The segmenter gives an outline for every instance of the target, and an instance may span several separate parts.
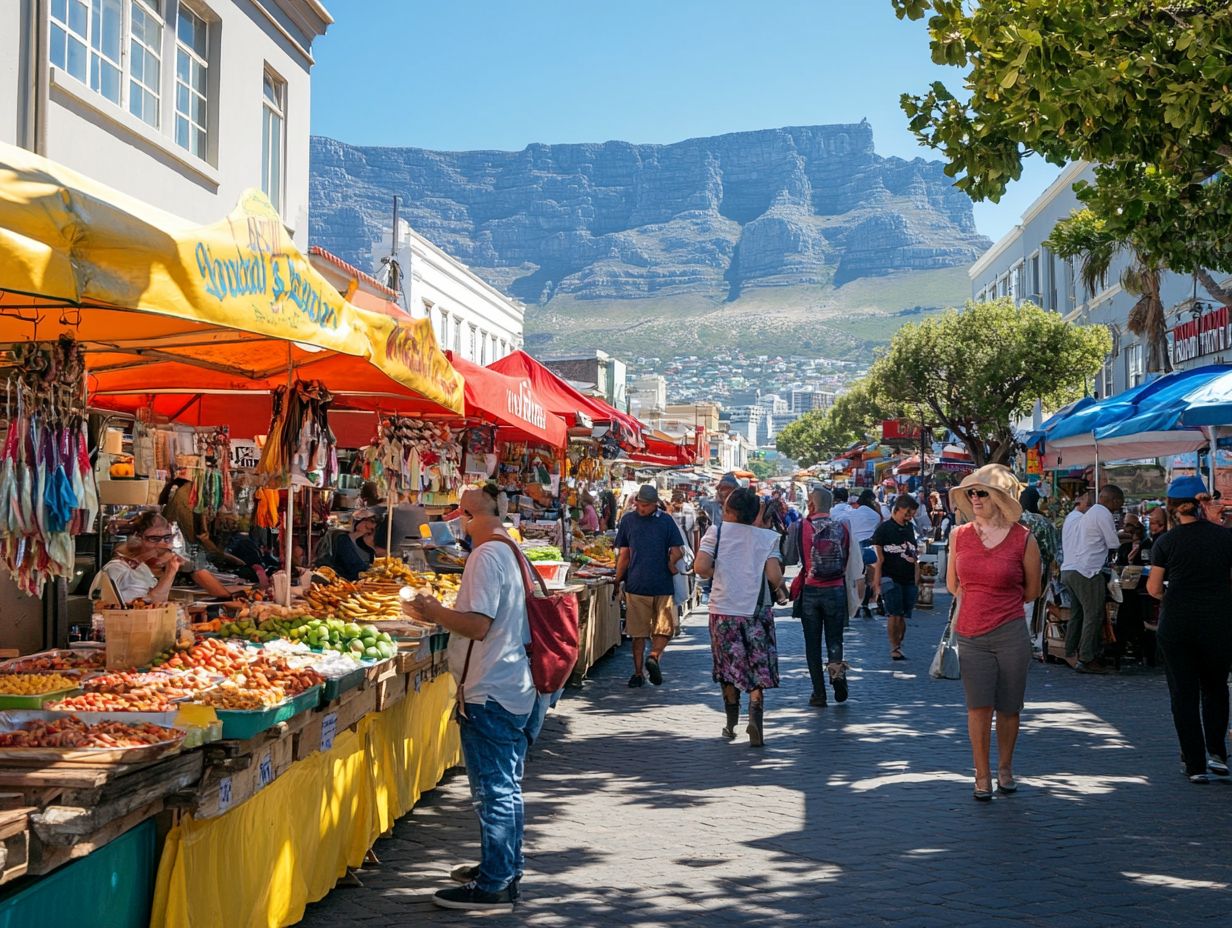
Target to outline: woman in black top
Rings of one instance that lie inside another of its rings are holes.
[[[1198,476],[1175,479],[1169,487],[1167,504],[1175,525],[1154,544],[1147,588],[1150,595],[1163,600],[1158,635],[1171,696],[1171,708],[1189,780],[1194,783],[1208,783],[1211,776],[1228,778],[1226,735],[1229,723],[1228,673],[1232,666],[1232,615],[1227,608],[1232,595],[1232,531],[1201,518],[1197,496],[1206,489]]]
[[[350,581],[358,580],[360,574],[371,566],[374,556],[374,539],[377,519],[375,514],[368,510],[362,510],[353,514],[351,531],[338,537],[334,543],[333,566],[337,574],[344,579]]]

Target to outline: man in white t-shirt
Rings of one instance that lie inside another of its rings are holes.
[[[834,501],[830,515],[833,520],[841,520],[852,508],[848,501],[848,490],[843,487],[837,487],[833,489],[832,497]]]
[[[518,896],[523,866],[522,838],[524,814],[521,782],[527,749],[533,737],[539,703],[527,654],[529,627],[521,563],[511,547],[495,538],[506,537],[499,518],[496,492],[485,489],[464,492],[460,502],[462,523],[472,543],[454,610],[422,594],[404,606],[409,615],[444,626],[451,634],[448,652],[450,671],[458,682],[458,717],[463,755],[481,825],[481,856],[479,865],[457,867],[450,875],[463,886],[436,892],[432,902],[444,908],[484,911],[511,911]]]
[[[1068,516],[1063,526],[1061,579],[1071,593],[1071,613],[1067,627],[1065,644],[1066,658],[1079,673],[1105,673],[1107,668],[1098,661],[1102,647],[1101,636],[1105,621],[1106,579],[1102,570],[1110,554],[1119,548],[1120,541],[1112,514],[1123,506],[1124,494],[1119,487],[1109,484],[1100,491],[1099,500],[1071,524]]]

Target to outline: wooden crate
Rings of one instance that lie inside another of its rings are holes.
[[[293,731],[276,728],[246,742],[217,742],[216,745],[248,745],[246,753],[215,754],[213,760],[207,752],[207,764],[197,789],[180,793],[176,801],[199,819],[217,817],[240,805],[285,773],[294,761],[294,735],[303,729],[306,721]]]
[[[383,711],[391,707],[403,699],[412,685],[411,680],[418,675],[418,670],[413,674],[403,673],[379,683],[376,689],[376,696],[375,707],[376,711]]]
[[[375,709],[378,690],[383,684],[348,691],[335,700],[311,713],[308,723],[295,734],[293,755],[295,760],[301,760],[320,750],[329,750],[336,736],[354,726],[366,715]]]
[[[0,814],[0,886],[28,873],[31,836],[29,828],[28,816],[33,810],[28,808],[8,809]]]
[[[143,822],[160,814],[165,807],[165,800],[160,798],[104,825],[96,831],[80,836],[74,843],[67,845],[44,843],[35,831],[30,831],[30,861],[27,872],[33,875],[43,875],[69,862],[86,856],[109,843]]]

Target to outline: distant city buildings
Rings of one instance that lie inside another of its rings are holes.
[[[618,410],[628,410],[627,381],[627,368],[624,361],[614,358],[599,349],[590,352],[564,356],[539,358],[544,365],[561,377],[574,383],[580,389],[598,394]]]

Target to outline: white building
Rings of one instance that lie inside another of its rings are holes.
[[[662,417],[667,406],[667,381],[663,375],[645,375],[633,379],[629,385],[628,390],[631,411],[645,421]]]
[[[798,415],[816,410],[823,411],[827,410],[834,405],[835,396],[834,392],[815,390],[793,390],[790,395],[790,402],[791,412]]]
[[[0,5],[0,141],[21,146],[164,210],[202,224],[216,222],[230,211],[246,188],[262,188],[277,207],[300,248],[307,249],[311,46],[333,20],[319,0],[11,0]]]
[[[1081,281],[1080,260],[1064,260],[1052,253],[1045,243],[1056,224],[1082,206],[1072,188],[1077,180],[1094,181],[1094,171],[1085,161],[1070,165],[1025,211],[1020,222],[972,265],[968,272],[975,301],[1007,296],[1017,303],[1029,301],[1078,323],[1107,325],[1112,337],[1112,348],[1094,385],[1094,395],[1104,398],[1141,383],[1150,375],[1146,368],[1148,350],[1141,338],[1128,330],[1127,318],[1138,297],[1123,291],[1119,281],[1129,257],[1123,253],[1114,262],[1104,286],[1097,292],[1088,291]],[[1166,312],[1171,360],[1177,370],[1206,364],[1232,362],[1232,349],[1215,339],[1208,344],[1189,336],[1212,329],[1229,314],[1188,276],[1165,272],[1161,280],[1161,296]],[[1197,341],[1198,349],[1175,351],[1178,338],[1183,345]]]
[[[440,346],[467,360],[485,366],[522,347],[525,307],[482,280],[464,264],[453,258],[400,220],[396,258],[402,277],[401,288],[405,309],[415,318],[430,318]],[[389,285],[390,236],[388,232],[373,248],[373,265],[376,277]]]

